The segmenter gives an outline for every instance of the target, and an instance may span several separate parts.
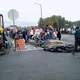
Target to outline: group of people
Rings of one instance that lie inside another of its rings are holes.
[[[11,37],[9,38],[15,39],[19,38],[19,37],[24,39],[26,43],[27,42],[29,41],[29,39],[33,39],[37,41],[38,42],[40,40],[44,41],[45,40],[52,39],[56,39],[61,40],[61,34],[60,29],[54,30],[50,29],[42,30],[44,29],[40,30],[40,33],[38,30],[38,34],[35,30],[35,29],[32,28],[30,31],[26,29],[25,28],[22,32],[22,30],[17,30],[19,31],[15,32],[12,30],[7,29],[5,32],[6,35],[9,36]],[[75,32],[74,36],[75,34],[75,51],[77,51],[78,47],[79,45],[80,47],[80,28],[78,27],[76,27]],[[33,32],[30,32],[31,31]],[[6,41],[6,38],[5,39]]]
[[[48,29],[44,30],[41,28],[35,29],[37,28],[31,28],[30,30],[26,29],[21,30],[23,29],[17,30],[13,31],[15,30],[6,29],[5,31],[5,35],[9,37],[13,40],[15,41],[16,40],[23,38],[25,40],[25,44],[27,41],[28,43],[30,39],[32,39],[36,41],[37,44],[39,41],[45,41],[49,39],[57,39],[61,40],[61,34],[60,29],[56,30]],[[6,41],[6,38],[5,39]]]
[[[33,39],[36,38],[40,40],[44,40],[43,41],[45,40],[52,39],[57,39],[61,40],[61,34],[60,30],[53,30],[49,29],[45,30],[42,29],[40,33],[36,33],[33,35]]]
[[[29,30],[25,29],[21,30],[14,31],[14,30],[7,29],[5,32],[6,35],[11,37],[13,39],[21,37],[24,38],[25,42],[28,42],[30,38],[31,39],[35,39],[36,38],[42,40],[53,39],[57,39],[61,40],[61,34],[60,29],[56,30],[48,29],[44,30],[40,28],[41,29],[32,28]],[[38,30],[38,31],[37,32],[37,30]]]

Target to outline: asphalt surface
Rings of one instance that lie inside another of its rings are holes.
[[[35,51],[31,50],[33,51],[28,51],[21,53],[11,54],[3,56],[0,57],[0,80],[80,80],[80,54],[76,54],[75,56],[69,53],[57,53],[45,52],[41,50],[33,50]]]
[[[74,44],[74,35],[70,35],[66,34],[68,35],[62,35],[62,39],[64,42],[68,42],[69,43]]]

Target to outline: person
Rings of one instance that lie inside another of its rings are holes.
[[[61,39],[61,35],[60,28],[57,32],[57,37],[60,41]]]
[[[41,40],[45,40],[45,32],[42,30],[40,33]]]
[[[78,49],[78,46],[80,46],[80,28],[78,27],[76,27],[75,34],[75,51],[79,50]]]
[[[24,49],[25,45],[25,38],[24,40],[23,35],[19,35],[19,36],[16,40],[16,48],[15,46],[16,50],[20,50]]]
[[[56,39],[57,37],[57,32],[55,31],[53,31],[53,39]]]
[[[33,28],[32,28],[30,32],[30,38],[31,40],[34,34],[33,29]]]
[[[25,29],[22,33],[23,37],[25,40],[26,42],[26,33]]]

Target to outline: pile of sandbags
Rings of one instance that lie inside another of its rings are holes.
[[[54,52],[69,52],[73,51],[74,47],[72,44],[67,44],[69,43],[65,44],[66,43],[60,40],[49,40],[46,45],[45,44],[44,50]]]

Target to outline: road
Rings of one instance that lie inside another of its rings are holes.
[[[34,50],[27,50],[20,53],[11,54],[2,56],[0,56],[0,80],[80,80],[80,54],[78,53],[75,54],[75,56],[69,53],[56,53],[46,52],[37,48],[35,49],[37,50],[32,49]],[[71,40],[70,37],[69,39]]]
[[[68,54],[58,53],[45,52],[41,50],[36,50],[32,51],[29,51],[25,52],[22,54],[17,54],[9,55],[1,56],[0,59],[0,80],[80,80],[80,54],[76,54],[74,57],[72,54]]]
[[[74,44],[74,35],[62,35],[62,40],[66,42],[68,42]]]

